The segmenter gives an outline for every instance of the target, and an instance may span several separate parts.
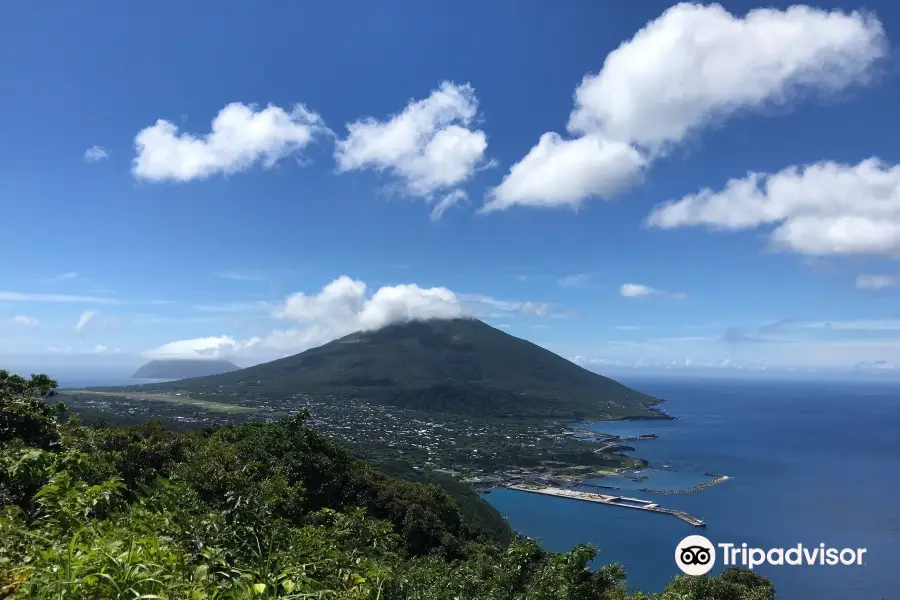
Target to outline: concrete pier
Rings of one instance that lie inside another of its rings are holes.
[[[706,525],[704,521],[681,511],[663,508],[657,504],[647,500],[560,488],[552,487],[544,487],[526,484],[515,484],[506,486],[509,489],[526,492],[585,501],[646,511],[672,515],[696,527],[705,527]]]

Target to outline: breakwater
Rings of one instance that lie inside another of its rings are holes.
[[[545,487],[527,484],[514,484],[505,486],[509,489],[532,493],[591,502],[607,505],[672,515],[696,527],[705,527],[706,523],[701,519],[697,518],[682,511],[664,508],[651,501],[636,498],[579,491],[565,488]]]
[[[680,490],[659,490],[648,488],[641,488],[639,491],[647,493],[673,495],[682,494],[688,494],[698,492],[731,479],[729,476],[717,476],[713,479],[688,489]]]

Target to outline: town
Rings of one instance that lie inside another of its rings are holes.
[[[614,436],[591,437],[572,429],[568,423],[542,419],[477,419],[433,413],[427,414],[353,398],[294,394],[284,398],[256,396],[252,393],[214,394],[215,400],[206,399],[202,393],[186,394],[139,391],[61,390],[60,399],[86,422],[101,420],[119,424],[135,424],[157,419],[169,426],[182,429],[229,425],[254,420],[269,421],[307,411],[309,425],[365,458],[381,463],[404,462],[419,470],[424,469],[442,472],[472,484],[479,489],[528,481],[551,483],[572,483],[617,471],[642,468],[646,462],[624,455],[631,448],[617,443]]]

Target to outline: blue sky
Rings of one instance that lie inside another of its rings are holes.
[[[223,356],[245,365],[302,350],[344,333],[409,318],[471,314],[598,370],[647,369],[894,371],[900,364],[900,171],[897,139],[900,81],[892,39],[900,29],[900,10],[892,2],[834,3],[760,10],[752,3],[699,4],[518,1],[427,3],[400,0],[374,7],[359,2],[299,3],[169,2],[6,3],[0,11],[0,53],[11,59],[0,73],[0,198],[5,224],[0,241],[0,357],[10,365],[136,364],[154,356]]]

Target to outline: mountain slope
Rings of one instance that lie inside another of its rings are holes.
[[[173,389],[210,394],[272,395],[285,396],[296,394],[353,396],[384,404],[432,412],[489,417],[617,418],[632,417],[657,418],[664,415],[654,408],[660,401],[585,369],[541,347],[510,335],[475,319],[453,319],[392,325],[376,331],[358,332],[297,355],[225,374],[152,386],[158,389]]]
[[[140,367],[132,377],[136,378],[177,379],[211,376],[238,370],[240,368],[228,361],[222,360],[175,359],[154,360]]]

